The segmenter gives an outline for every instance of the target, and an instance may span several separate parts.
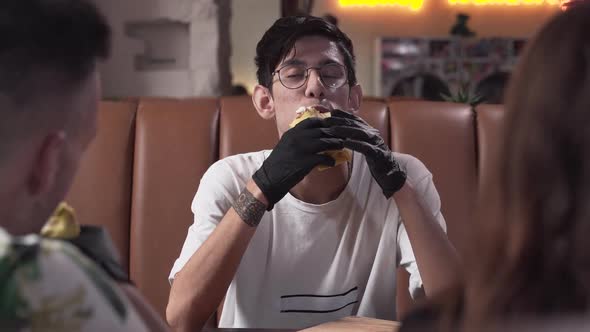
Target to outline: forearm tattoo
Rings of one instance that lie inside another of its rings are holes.
[[[266,211],[266,206],[252,195],[249,191],[245,188],[234,203],[233,207],[236,212],[246,224],[252,227],[256,227],[259,223],[262,217]]]

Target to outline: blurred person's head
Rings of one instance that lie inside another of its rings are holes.
[[[321,18],[310,16],[298,16],[279,19],[268,29],[257,45],[256,58],[258,84],[254,89],[253,100],[259,114],[267,120],[275,117],[280,136],[288,129],[288,125],[295,117],[297,108],[301,106],[312,106],[319,105],[332,109],[341,109],[345,111],[355,111],[359,109],[362,95],[361,89],[357,82],[355,71],[355,59],[351,40],[337,27]]]
[[[96,68],[97,60],[105,58],[109,51],[109,29],[105,20],[90,2],[83,0],[2,0],[0,6],[0,225],[12,233],[17,235],[38,231],[56,206],[64,197],[76,172],[81,155],[95,135],[97,124],[97,103],[99,96],[99,80]]]
[[[331,14],[324,14],[326,15],[322,16],[323,19],[336,26],[338,26],[339,22],[338,18],[335,16]]]
[[[444,101],[443,95],[449,95],[450,93],[449,89],[446,83],[435,75],[427,73],[421,73],[415,75],[409,76],[399,81],[392,90],[391,96],[408,97],[413,97],[431,101]]]
[[[482,102],[490,104],[503,104],[504,100],[504,94],[505,90],[510,78],[510,73],[502,71],[498,71],[491,74],[479,81],[476,87],[476,93],[482,98]]]
[[[590,5],[577,7],[557,16],[544,26],[529,44],[514,73],[507,91],[506,106],[506,121],[503,128],[503,150],[498,159],[499,186],[486,187],[481,206],[500,202],[497,213],[484,216],[479,220],[477,239],[480,250],[474,251],[470,261],[473,274],[468,279],[466,307],[469,319],[479,323],[489,319],[586,313],[590,308],[590,203],[590,98]]]
[[[248,92],[245,86],[240,84],[237,84],[232,86],[230,95],[233,96],[241,96],[248,95]]]

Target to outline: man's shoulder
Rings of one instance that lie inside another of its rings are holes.
[[[239,166],[251,164],[262,164],[265,158],[270,154],[271,150],[262,150],[260,151],[252,152],[233,155],[223,158],[216,162],[217,163],[221,162],[230,165],[237,165]]]
[[[32,234],[31,235],[16,237],[9,234],[4,229],[0,228],[0,278],[10,278],[13,274],[18,272],[23,266],[27,266],[32,262],[38,261],[42,256],[42,245],[43,243],[40,236]],[[4,285],[3,280],[0,280],[0,285]],[[52,254],[51,250],[45,253]]]
[[[104,273],[74,246],[66,241],[47,239],[35,234],[18,237],[13,237],[0,228],[0,279],[0,289],[4,293],[7,279],[20,278],[24,286],[28,283],[42,284],[47,280],[55,280],[53,274],[63,275],[64,279],[84,277],[92,279],[94,272]],[[82,273],[71,273],[75,271]]]
[[[401,168],[405,170],[409,177],[418,180],[431,175],[431,173],[424,163],[419,159],[413,155],[395,152],[394,151],[394,156],[399,164]]]
[[[241,173],[243,172],[248,173],[260,167],[266,158],[270,154],[271,150],[264,150],[260,151],[233,155],[218,160],[211,165],[206,173],[213,173],[219,176],[221,172],[225,174],[232,173]]]
[[[210,166],[201,179],[199,188],[197,194],[202,193],[208,195],[212,192],[221,193],[226,196],[237,196],[244,185],[260,167],[270,152],[268,149],[261,151],[234,155],[226,157],[217,161]],[[208,200],[212,197],[202,197]]]
[[[0,228],[0,295],[6,305],[0,308],[0,315],[4,323],[19,329],[31,325],[31,317],[50,309],[46,314],[62,317],[63,323],[92,328],[98,320],[109,319],[115,327],[135,326],[143,330],[143,323],[139,322],[133,309],[109,277],[75,247],[66,241],[45,239],[37,235],[29,235],[21,237],[13,237]],[[60,304],[60,306],[46,307],[48,303]]]

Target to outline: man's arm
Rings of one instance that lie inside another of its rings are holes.
[[[175,278],[170,291],[170,296],[166,310],[166,317],[171,327],[176,331],[199,331],[214,312],[224,296],[237,270],[241,260],[256,229],[248,225],[232,206],[219,224],[199,249],[189,260]],[[267,204],[263,194],[251,179],[245,187],[265,208]]]
[[[424,198],[419,196],[408,178],[402,188],[393,195],[410,241],[423,283],[426,294],[430,296],[443,290],[456,283],[460,277],[460,262],[457,253],[433,214],[425,205]]]
[[[236,272],[242,257],[254,233],[256,228],[248,225],[240,216],[234,208],[230,208],[217,227],[176,276],[172,285],[166,313],[168,322],[175,331],[199,331],[214,312],[224,297],[231,282]],[[247,190],[266,208],[267,202],[263,194],[251,179],[246,186]]]

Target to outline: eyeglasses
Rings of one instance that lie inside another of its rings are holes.
[[[301,87],[307,82],[309,75],[309,70],[313,69],[317,70],[322,84],[326,87],[335,89],[344,85],[347,81],[347,72],[345,66],[335,63],[329,63],[331,64],[326,64],[320,67],[305,67],[304,65],[296,64],[289,64],[282,67],[272,73],[273,76],[277,74],[282,85],[289,89],[296,89]]]

